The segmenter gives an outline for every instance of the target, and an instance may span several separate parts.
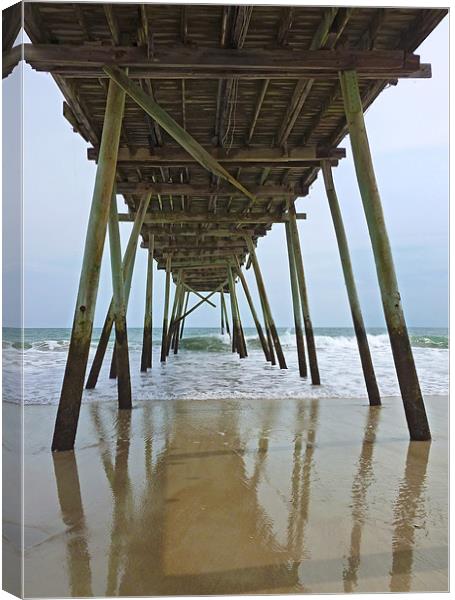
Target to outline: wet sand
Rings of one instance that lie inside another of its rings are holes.
[[[383,408],[369,408],[364,400],[278,400],[154,401],[141,403],[131,412],[118,413],[113,403],[91,403],[82,407],[76,453],[52,454],[48,452],[56,406],[27,406],[25,412],[25,595],[31,597],[128,595],[425,591],[448,590],[447,450],[448,406],[447,397],[426,398],[433,439],[432,443],[409,443],[400,398],[385,398]]]

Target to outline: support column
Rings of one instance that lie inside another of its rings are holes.
[[[130,235],[123,259],[122,267],[124,276],[125,291],[124,291],[126,306],[128,305],[130,291],[138,240],[139,236],[151,198],[151,194],[146,194],[141,200]],[[106,316],[96,352],[89,375],[87,379],[86,388],[91,389],[95,388],[107,348],[114,321],[113,299],[112,299]]]
[[[299,371],[301,377],[308,377],[305,353],[302,318],[296,269],[295,263],[295,259],[290,230],[288,221],[285,225],[288,254],[293,308],[297,348]]]
[[[116,195],[114,186],[110,207],[109,221],[108,222],[112,277],[113,297],[113,302],[115,325],[115,337],[116,361],[118,377],[117,381],[118,393],[118,405],[119,409],[132,409],[130,372],[127,331],[126,314],[126,306],[124,292],[124,285],[121,252],[119,225]]]
[[[190,293],[190,292],[188,289],[186,292],[186,296],[183,312],[184,315],[187,312]],[[182,320],[182,322],[180,334],[180,339],[184,338],[183,337],[184,328],[185,322],[185,316]]]
[[[347,239],[337,195],[334,184],[331,166],[328,162],[324,162],[322,167],[325,186],[339,249],[340,256],[353,322],[355,332],[370,405],[380,405],[381,401],[370,351],[365,327],[353,273]]]
[[[153,318],[152,314],[153,300],[153,271],[154,249],[154,235],[149,233],[148,246],[148,260],[147,269],[146,292],[145,311],[144,320],[143,341],[141,359],[141,372],[146,372],[147,368],[151,368],[152,364],[152,328]]]
[[[180,336],[180,330],[183,325],[184,319],[181,319],[184,313],[184,309],[185,291],[183,284],[181,286],[181,291],[180,296],[177,313],[177,320],[175,325],[175,329],[173,343],[173,348],[174,354],[178,353],[179,344]]]
[[[299,285],[300,297],[302,311],[306,338],[311,378],[313,385],[320,385],[320,380],[314,336],[309,310],[309,306],[305,279],[302,254],[300,245],[299,236],[296,218],[296,213],[294,204],[290,202],[289,209],[289,228],[294,254],[297,277]]]
[[[77,299],[70,344],[52,443],[52,451],[72,450],[74,446],[93,326],[93,321],[99,282],[99,276],[109,213],[109,209],[115,178],[119,141],[125,101],[125,94],[112,80],[109,85],[94,189],[89,219]]]
[[[222,311],[224,314],[224,320],[226,328],[226,332],[230,337],[231,335],[229,324],[228,317],[224,295],[224,291],[222,289],[221,294],[221,303]]]
[[[170,292],[171,268],[171,258],[172,257],[168,256],[166,262],[166,271],[165,294],[165,299],[163,315],[163,327],[162,334],[161,355],[160,362],[166,362],[167,347],[168,325],[169,300]]]
[[[180,296],[183,289],[181,285],[181,277],[180,273],[179,273],[175,290],[172,310],[169,325],[167,338],[166,355],[169,356],[170,350],[172,346],[172,350],[174,346],[173,341],[174,343],[176,320],[178,317],[178,309],[180,300]]]
[[[235,283],[232,271],[232,268],[229,264],[227,268],[228,274],[228,281],[230,290],[232,319],[233,325],[233,340],[235,343],[235,347],[241,359],[247,356],[245,347],[244,346],[244,338],[242,334],[235,290]]]
[[[220,308],[221,328],[221,335],[224,335],[225,326],[224,321],[223,300],[223,293],[221,290],[220,295]]]
[[[356,71],[346,71],[340,74],[341,86],[357,178],[373,250],[385,317],[410,435],[412,440],[430,440],[431,436],[424,403],[421,392],[402,306],[392,255],[383,213],[365,126],[362,104],[358,84]]]
[[[264,283],[255,251],[254,245],[250,237],[245,237],[249,252],[255,274],[258,289],[264,309],[266,326],[270,327],[270,334],[274,344],[280,368],[287,369],[286,363],[274,321],[272,315],[269,302],[266,293]]]
[[[251,311],[261,344],[266,360],[270,362],[270,355],[268,345],[261,325],[256,311],[254,305],[247,283],[246,279],[237,260],[237,272],[239,276],[245,295]]]

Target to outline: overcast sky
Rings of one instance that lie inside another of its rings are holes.
[[[423,62],[432,62],[433,76],[431,80],[401,80],[398,85],[385,91],[367,113],[366,122],[407,321],[410,326],[447,326],[448,318],[448,24],[447,17],[418,50]],[[29,327],[69,327],[72,321],[95,173],[94,164],[86,160],[86,145],[62,116],[62,96],[50,75],[35,72],[25,66],[24,128],[25,184],[24,188],[25,284],[25,325]],[[318,180],[312,187],[310,195],[297,201],[297,210],[307,212],[308,218],[299,225],[305,263],[311,314],[315,326],[350,326],[351,322],[334,233],[322,182]],[[358,191],[348,137],[340,145],[347,148],[347,156],[333,172],[349,240],[355,274],[366,324],[371,327],[384,325],[380,296],[366,224]],[[271,232],[258,242],[258,254],[277,325],[293,325],[293,321],[284,226],[276,223]],[[141,326],[143,321],[146,265],[146,251],[138,250],[128,314],[129,326]],[[101,325],[111,296],[110,268],[106,243],[96,314],[96,325]],[[219,322],[219,310],[208,307],[194,311],[187,326],[216,326]],[[3,82],[5,110],[12,110],[17,101],[15,86],[20,70],[16,68],[12,76]],[[155,277],[154,300],[154,321],[158,326],[162,320],[163,274],[160,270]],[[241,292],[240,307],[245,326],[253,324]],[[121,224],[123,248],[132,225]],[[256,291],[251,269],[246,274],[256,298]],[[119,196],[119,210],[124,211],[123,199]]]

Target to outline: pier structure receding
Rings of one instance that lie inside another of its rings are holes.
[[[118,408],[128,410],[132,405],[130,368],[127,339],[126,314],[139,236],[148,255],[143,345],[140,370],[151,369],[153,263],[166,272],[161,361],[178,350],[186,316],[202,304],[220,300],[222,329],[232,336],[232,349],[243,359],[248,353],[239,310],[237,285],[240,281],[256,326],[266,360],[283,369],[287,367],[255,249],[259,238],[265,236],[274,223],[282,223],[288,251],[299,372],[317,386],[321,381],[311,320],[297,220],[306,216],[296,211],[295,200],[306,195],[319,173],[323,177],[337,241],[370,405],[381,402],[359,301],[332,170],[346,154],[339,142],[349,133],[357,179],[372,246],[387,326],[411,440],[429,440],[430,432],[406,326],[363,113],[387,86],[396,84],[400,78],[431,78],[431,67],[413,52],[448,12],[444,9],[205,5],[49,3],[27,2],[22,8],[4,11],[3,75],[8,75],[21,58],[21,48],[12,46],[23,16],[25,31],[31,42],[23,45],[23,57],[33,69],[50,73],[64,96],[63,113],[73,129],[89,143],[88,159],[96,162],[97,168],[71,339],[52,445],[53,450],[71,450],[74,444],[83,388],[95,388],[111,332],[115,328],[115,346],[109,375],[118,379]],[[102,255],[108,230],[113,293],[93,364],[87,370]],[[241,267],[254,269],[261,307],[255,307]],[[119,222],[134,222],[123,258],[120,252]],[[116,195],[122,195],[128,210],[118,215]]]

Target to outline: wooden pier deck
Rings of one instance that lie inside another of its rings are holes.
[[[125,317],[138,234],[149,251],[149,263],[167,271],[162,356],[164,362],[171,346],[176,350],[190,292],[220,292],[231,297],[233,347],[243,359],[247,353],[234,289],[242,265],[254,267],[263,311],[263,332],[258,329],[267,361],[286,367],[254,248],[275,222],[286,225],[301,376],[307,376],[307,361],[313,384],[320,382],[296,220],[306,216],[296,211],[295,200],[307,194],[323,166],[370,403],[380,403],[331,171],[346,154],[339,145],[349,131],[356,170],[376,262],[384,309],[411,437],[418,440],[431,438],[406,328],[362,114],[387,86],[396,85],[401,77],[431,78],[431,67],[413,53],[448,12],[443,9],[205,5],[46,3],[24,3],[24,28],[31,43],[24,43],[24,58],[35,70],[50,72],[64,97],[63,114],[74,130],[90,143],[88,159],[97,161],[98,166],[71,343],[53,445],[55,451],[73,448],[88,356],[104,241],[109,220],[114,295],[97,357],[87,385],[94,388],[112,326],[116,328],[116,353],[110,373],[119,378],[119,407],[128,408],[131,397]],[[116,236],[119,221],[134,221],[135,225],[122,266]],[[8,35],[3,48],[3,74],[9,74],[21,56]],[[145,314],[143,370],[151,367],[150,337],[151,315]],[[116,194],[124,195],[126,213],[108,210]],[[9,32],[17,30],[18,10],[2,21]],[[152,276],[146,283],[147,310],[151,312]],[[171,315],[170,278],[177,286]]]

